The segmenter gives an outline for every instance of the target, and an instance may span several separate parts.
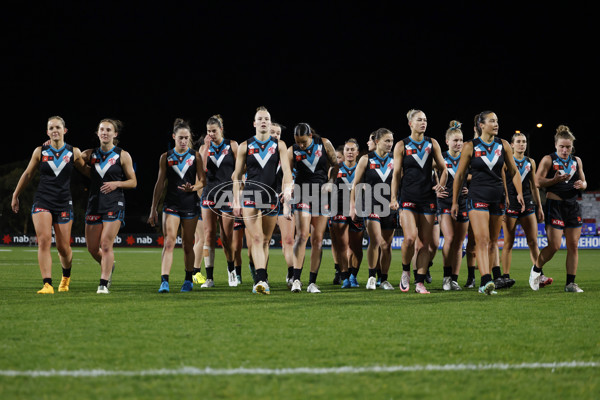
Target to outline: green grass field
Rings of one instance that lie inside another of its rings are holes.
[[[29,399],[63,398],[84,399],[246,398],[327,399],[336,398],[535,399],[600,399],[600,277],[598,270],[599,253],[592,250],[581,251],[577,281],[586,293],[564,293],[564,252],[559,252],[543,271],[556,279],[553,285],[536,292],[530,290],[527,281],[530,265],[528,251],[514,251],[512,276],[518,281],[514,287],[486,297],[471,289],[455,292],[442,292],[441,254],[436,255],[430,296],[413,293],[402,293],[397,287],[401,274],[399,250],[393,256],[390,280],[397,288],[393,292],[365,291],[366,265],[359,272],[360,289],[341,289],[332,285],[333,265],[329,249],[325,251],[318,281],[323,294],[290,293],[284,283],[285,269],[281,250],[272,250],[269,271],[271,296],[253,295],[247,265],[243,268],[244,282],[241,287],[228,288],[223,252],[217,251],[216,287],[180,294],[178,290],[183,280],[182,251],[177,248],[169,294],[157,294],[160,278],[160,249],[116,249],[117,266],[110,295],[97,295],[99,268],[83,248],[75,248],[70,292],[37,296],[41,283],[35,248],[0,247],[0,399],[24,398]],[[53,249],[55,290],[61,278],[58,257]],[[466,278],[466,267],[458,280],[463,285]],[[306,286],[308,267],[302,276]]]

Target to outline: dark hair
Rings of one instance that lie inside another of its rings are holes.
[[[306,136],[310,134],[314,138],[320,139],[320,137],[312,127],[307,123],[300,123],[295,126],[294,131],[294,136]]]
[[[194,145],[192,148],[192,143],[191,141],[189,147],[192,149],[198,149],[204,144],[204,140],[206,136],[206,134],[202,134],[198,139],[193,141],[193,145]]]
[[[211,116],[207,121],[206,125],[215,125],[219,126],[219,128],[223,130],[223,121],[222,117],[218,114]]]
[[[480,113],[475,117],[475,126],[478,133],[480,136],[482,133],[482,131],[479,125],[479,124],[484,123],[485,123],[486,116],[495,112],[487,110]]]
[[[277,122],[273,121],[271,123],[272,126],[280,127],[282,132],[287,129],[285,126]]]
[[[308,123],[300,123],[295,126],[294,131],[294,136],[306,136],[313,133],[312,129]]]
[[[109,118],[104,118],[99,122],[98,127],[102,122],[107,122],[113,125],[114,129],[119,135],[120,138],[122,136],[123,124],[120,120]],[[119,141],[120,140],[117,137],[113,138],[113,145],[117,145]]]
[[[474,127],[477,133],[477,136],[481,135],[481,129],[478,125],[479,114],[476,114],[474,118]]]
[[[194,137],[189,122],[184,120],[180,118],[177,118],[174,123],[173,130],[173,134],[175,134],[181,129],[187,129],[190,133],[190,137],[188,143],[188,147],[193,150]]]
[[[188,129],[190,132],[191,134],[191,128],[188,122],[180,118],[176,118],[173,127],[173,133],[175,133],[180,129]]]
[[[344,147],[346,145],[338,145],[335,150],[337,152],[343,153]]]
[[[359,151],[360,147],[357,140],[355,138],[351,138],[347,140],[346,139],[344,146],[345,148],[345,144],[346,144],[350,143],[355,145],[356,146],[356,150]]]
[[[374,136],[373,140],[378,140],[382,137],[387,134],[389,134],[393,135],[393,132],[389,130],[386,128],[379,128],[374,132]]]

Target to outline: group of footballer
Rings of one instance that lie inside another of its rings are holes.
[[[321,262],[324,233],[329,230],[335,267],[334,283],[345,289],[360,287],[357,277],[362,261],[364,230],[368,237],[366,290],[395,290],[388,279],[392,256],[391,246],[395,230],[402,229],[400,290],[407,293],[411,285],[411,264],[415,293],[429,294],[426,284],[432,283],[430,271],[442,235],[443,290],[463,290],[457,282],[463,257],[466,253],[468,275],[465,287],[475,288],[475,269],[480,273],[479,293],[491,295],[516,283],[510,276],[512,249],[517,223],[521,225],[527,238],[532,264],[528,285],[535,291],[554,282],[542,269],[560,247],[563,234],[567,243],[565,292],[584,292],[575,282],[582,217],[577,198],[587,187],[581,159],[573,154],[574,136],[566,125],[559,126],[554,137],[555,153],[544,156],[538,164],[526,155],[527,137],[517,132],[509,142],[498,137],[499,125],[497,114],[487,110],[474,116],[474,139],[465,142],[460,121],[451,121],[445,135],[445,152],[436,139],[426,135],[427,121],[424,111],[412,109],[406,114],[411,135],[395,142],[393,132],[383,127],[371,133],[366,154],[360,156],[359,141],[350,138],[336,149],[330,140],[321,136],[307,123],[298,123],[293,130],[293,143],[289,148],[281,138],[283,126],[272,121],[268,109],[259,106],[253,119],[254,135],[242,143],[226,138],[223,120],[218,114],[208,118],[204,137],[195,142],[189,122],[177,118],[173,127],[174,147],[161,155],[148,223],[158,226],[161,203],[163,244],[159,293],[170,293],[169,278],[177,236],[181,232],[185,277],[180,292],[192,292],[194,284],[213,288],[217,235],[226,257],[229,287],[241,284],[242,248],[245,237],[254,293],[269,294],[269,246],[275,227],[279,226],[287,272],[286,283],[292,293],[302,291],[302,271],[310,238],[308,293],[320,293],[316,282]],[[38,260],[43,282],[40,294],[53,294],[51,245],[53,233],[63,271],[58,292],[68,292],[71,281],[72,254],[70,243],[73,214],[70,181],[74,167],[91,180],[85,220],[87,250],[102,268],[97,293],[108,295],[115,266],[113,244],[125,217],[124,189],[136,188],[137,182],[130,154],[116,145],[123,125],[118,120],[104,119],[97,125],[98,147],[84,151],[65,143],[66,123],[60,116],[52,116],[47,121],[48,142],[36,148],[12,195],[12,210],[19,213],[19,196],[39,169],[40,179],[31,212],[38,242]],[[540,251],[537,240],[537,222],[545,222],[548,245]],[[504,245],[500,256],[498,238],[503,228]],[[545,205],[541,200],[539,188],[545,188]],[[206,276],[200,270],[203,262]]]

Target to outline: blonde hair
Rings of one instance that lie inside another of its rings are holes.
[[[461,128],[462,124],[458,121],[457,120],[453,120],[449,122],[449,127],[446,132],[445,137],[446,135],[446,140],[449,140],[452,134],[458,133],[462,134]]]
[[[65,127],[66,129],[66,124],[63,118],[59,116],[52,116],[48,118],[47,122],[50,122],[52,120],[59,120],[62,124],[64,129]]]
[[[559,125],[556,131],[555,138],[555,143],[560,139],[566,139],[570,140],[574,142],[576,138],[570,130],[568,126],[564,125]]]
[[[411,121],[414,116],[418,113],[419,113],[423,111],[416,109],[412,109],[408,111],[406,115],[409,122]]]

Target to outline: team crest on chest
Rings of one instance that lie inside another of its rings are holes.
[[[300,161],[308,168],[314,173],[317,165],[323,153],[322,148],[323,148],[322,144],[315,144],[313,149],[308,149],[305,151],[299,150],[295,150],[294,153],[296,161]]]
[[[94,167],[102,179],[110,167],[116,164],[116,163],[119,158],[119,154],[115,153],[103,154],[99,155],[95,152],[92,156],[91,163]]]
[[[568,175],[570,180],[577,171],[577,164],[576,160],[570,157],[567,161],[563,161],[559,156],[557,159],[553,161],[553,169],[557,171],[562,175]]]
[[[418,164],[422,168],[423,168],[432,150],[432,143],[430,142],[418,143],[410,142],[406,144],[405,151],[406,156],[412,156],[413,158]]]
[[[177,154],[173,154],[168,158],[167,163],[178,176],[183,179],[185,175],[188,170],[194,163],[194,155],[189,152],[183,155]]]
[[[385,182],[388,177],[393,170],[394,164],[392,158],[387,157],[383,160],[379,160],[376,158],[370,159],[369,162],[370,163],[369,168],[374,170],[379,176],[382,182]]]
[[[277,153],[277,143],[270,141],[269,142],[263,143],[255,142],[248,144],[248,149],[247,154],[253,156],[263,169],[273,154]]]
[[[521,181],[523,182],[529,173],[531,169],[531,164],[526,160],[518,161],[515,159],[519,172],[521,176]]]
[[[209,152],[209,157],[212,162],[218,167],[216,168],[220,167],[221,164],[223,160],[229,153],[230,145],[227,145],[219,151],[218,148],[216,148],[211,146],[211,148]]]
[[[65,148],[66,150],[57,152],[49,150],[42,150],[42,162],[46,162],[47,164],[52,170],[57,177],[64,168],[70,161],[73,153]]]
[[[475,157],[480,158],[487,166],[491,171],[497,163],[499,159],[502,155],[502,150],[501,145],[496,143],[491,146],[487,146],[481,143],[476,145],[474,151]]]

